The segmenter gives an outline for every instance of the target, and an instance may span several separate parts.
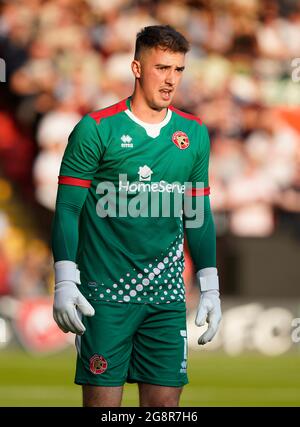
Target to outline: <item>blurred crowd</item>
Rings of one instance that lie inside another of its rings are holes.
[[[191,47],[183,80],[174,103],[180,109],[200,116],[209,129],[211,140],[210,175],[211,199],[219,235],[230,234],[237,236],[264,237],[272,235],[281,224],[287,224],[300,237],[300,83],[292,80],[292,60],[300,56],[300,3],[295,0],[180,0],[176,1],[88,0],[11,0],[0,2],[0,57],[6,61],[6,83],[1,83],[0,118],[0,173],[3,184],[12,187],[12,193],[18,192],[38,215],[52,215],[56,196],[58,171],[69,133],[84,114],[110,105],[132,94],[133,78],[130,69],[136,34],[142,27],[155,24],[172,24],[190,40]],[[0,289],[9,289],[17,295],[20,289],[30,295],[35,292],[41,292],[41,286],[29,289],[21,284],[31,281],[37,283],[43,279],[45,291],[48,274],[43,266],[50,256],[46,243],[38,239],[26,244],[25,231],[16,228],[13,217],[5,209],[0,197],[0,255],[6,251],[6,243],[13,232],[15,240],[24,240],[24,252],[18,261],[8,254],[0,258],[0,275],[7,278],[5,284],[0,282]],[[37,247],[41,247],[38,256],[34,254]],[[12,261],[15,268],[5,267]],[[36,262],[40,268],[31,268]],[[24,280],[24,269],[28,275]]]

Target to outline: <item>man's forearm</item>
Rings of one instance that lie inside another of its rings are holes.
[[[76,258],[78,243],[79,231],[78,233],[80,213],[88,192],[87,188],[78,187],[66,185],[59,185],[57,198],[55,215],[54,217],[52,231],[52,249],[55,262],[65,260],[69,260],[75,262]]]
[[[202,269],[212,267],[216,267],[216,238],[215,227],[213,218],[210,206],[209,196],[204,196],[204,221],[202,227],[196,228],[186,228],[186,236],[191,256],[196,272]]]
[[[80,213],[88,192],[88,188],[66,185],[59,185],[57,198],[55,215],[53,223],[52,236],[52,249],[55,262],[54,266],[55,274],[55,287],[53,309],[53,317],[57,324],[63,332],[72,332],[78,335],[82,335],[85,331],[85,327],[76,310],[87,316],[94,316],[94,309],[81,293],[77,287],[80,283],[80,273],[77,267],[76,262],[79,234],[79,223]]]
[[[199,338],[197,344],[204,345],[212,340],[217,332],[219,324],[221,320],[221,306],[220,301],[218,272],[216,266],[216,236],[214,223],[210,207],[209,196],[204,196],[204,221],[202,227],[198,228],[186,228],[186,234],[191,255],[197,275],[200,291],[200,301],[196,312],[195,323],[198,326],[203,326],[207,321],[208,325],[207,329]]]

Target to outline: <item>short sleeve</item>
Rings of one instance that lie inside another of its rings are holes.
[[[70,134],[65,152],[62,161],[60,171],[60,177],[64,176],[76,178],[83,180],[92,180],[96,172],[99,167],[99,163],[103,155],[104,150],[102,141],[99,130],[99,126],[94,119],[87,115],[83,117]]]
[[[210,141],[208,133],[206,126],[203,123],[200,128],[199,137],[199,143],[198,154],[195,161],[189,180],[191,184],[193,189],[201,188],[207,189],[208,192],[209,186],[208,169],[209,167]]]

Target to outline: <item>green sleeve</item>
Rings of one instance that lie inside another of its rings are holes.
[[[215,227],[213,218],[210,206],[209,196],[204,196],[204,220],[202,226],[197,228],[186,228],[186,237],[191,256],[194,266],[196,273],[201,269],[209,267],[216,267],[216,238]]]
[[[52,229],[52,250],[54,258],[54,261],[68,260],[76,262],[77,249],[78,245],[78,230],[80,213],[88,192],[88,188],[68,185],[59,185],[57,196],[56,207]]]
[[[194,228],[185,227],[187,241],[196,272],[203,268],[212,267],[216,267],[216,238],[215,227],[210,205],[209,192],[203,193],[203,189],[209,189],[208,171],[209,167],[210,141],[207,129],[205,125],[202,125],[199,141],[199,147],[198,156],[194,166],[189,180],[192,184],[192,188],[201,190],[199,195],[191,195],[186,197],[192,197],[192,207],[203,220],[201,226]],[[196,202],[199,197],[203,197],[202,202],[197,206]],[[185,225],[188,222],[184,221]]]
[[[77,124],[70,135],[68,142],[62,161],[60,171],[60,179],[67,177],[68,181],[59,185],[58,189],[55,212],[52,228],[52,249],[55,262],[62,260],[67,260],[76,261],[79,233],[78,231],[80,214],[89,190],[90,183],[99,167],[100,161],[104,151],[103,145],[99,131],[99,127],[93,118],[87,115]]]
[[[99,167],[99,163],[104,153],[104,146],[100,132],[100,125],[97,125],[94,119],[87,115],[85,115],[75,127],[69,137],[68,143],[62,160],[60,171],[60,176],[66,176],[89,180],[93,179],[94,176]]]
[[[210,141],[207,129],[204,124],[199,127],[200,132],[199,135],[199,143],[197,155],[195,162],[193,166],[192,171],[189,178],[189,182],[192,184],[193,188],[202,188],[202,187],[206,188],[209,186],[208,171],[209,160],[210,150]]]

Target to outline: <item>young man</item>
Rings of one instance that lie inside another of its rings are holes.
[[[199,339],[199,344],[204,344],[214,338],[221,316],[215,248],[215,229],[210,209],[208,179],[209,137],[205,126],[198,118],[175,109],[171,103],[184,69],[185,55],[189,48],[188,43],[182,35],[169,26],[151,26],[145,28],[137,35],[135,56],[131,67],[136,81],[133,95],[115,105],[86,115],[74,128],[62,161],[53,230],[53,248],[55,267],[54,319],[63,331],[75,333],[78,354],[75,382],[83,386],[83,405],[88,406],[120,406],[124,382],[138,382],[141,406],[178,406],[181,389],[187,382],[187,343],[185,295],[182,274],[184,265],[183,250],[183,236],[185,232],[197,273],[201,296],[195,322],[199,326],[208,321],[208,329]],[[184,192],[184,201],[196,215],[201,210],[204,216],[197,226],[189,219],[181,197]]]

